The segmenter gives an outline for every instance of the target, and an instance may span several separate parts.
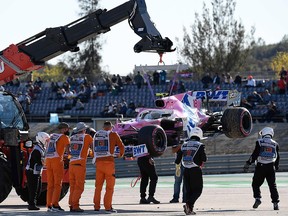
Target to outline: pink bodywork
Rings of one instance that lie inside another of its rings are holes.
[[[161,98],[156,100],[155,105],[160,104],[156,102],[163,101],[160,103],[162,107],[156,108],[141,108],[137,109],[138,113],[137,117],[133,119],[124,121],[117,121],[114,127],[114,131],[117,131],[120,136],[130,135],[138,133],[138,130],[144,126],[151,125],[160,125],[162,119],[166,118],[172,120],[178,119],[182,119],[182,121],[175,124],[175,128],[183,126],[183,130],[190,130],[189,127],[193,127],[197,126],[200,127],[208,121],[209,116],[201,112],[201,100],[197,99],[192,96],[192,92],[191,91],[179,94],[171,96]],[[174,131],[165,131],[167,135],[170,133],[174,133]]]

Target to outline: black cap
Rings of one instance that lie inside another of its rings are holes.
[[[69,128],[70,128],[70,125],[69,124],[65,122],[61,122],[57,127],[58,129]]]

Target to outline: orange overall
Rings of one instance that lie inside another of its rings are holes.
[[[53,135],[59,136],[59,137],[56,141],[54,155],[50,156],[47,152],[46,154],[46,158],[47,178],[47,189],[46,206],[49,207],[53,206],[57,207],[59,206],[59,202],[62,186],[62,181],[64,173],[64,166],[63,157],[65,149],[68,145],[69,145],[70,141],[69,137],[63,134],[53,134],[52,133],[51,138],[49,145],[53,145],[53,143],[51,144],[52,139]],[[47,151],[49,151],[49,147],[48,145]]]
[[[93,138],[88,134],[76,134],[71,137],[70,152],[72,156],[70,160],[69,167],[69,179],[70,187],[69,204],[71,208],[71,209],[76,210],[74,209],[79,209],[79,201],[84,190],[84,187],[86,175],[86,164],[88,153],[89,148],[90,146],[93,142]]]
[[[96,158],[96,179],[95,183],[94,204],[94,209],[99,211],[100,207],[101,193],[104,182],[105,180],[106,182],[106,191],[104,197],[104,204],[105,210],[111,210],[112,208],[112,199],[114,191],[115,181],[115,168],[114,157],[113,157],[115,146],[118,146],[120,151],[120,156],[121,158],[124,154],[124,146],[119,136],[116,132],[110,132],[109,137],[110,152],[110,156]],[[95,151],[94,153],[94,158],[95,156]],[[93,151],[95,150],[94,148]]]

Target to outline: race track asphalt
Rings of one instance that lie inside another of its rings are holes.
[[[252,195],[251,182],[253,173],[221,175],[204,175],[204,187],[202,195],[195,204],[195,210],[198,215],[235,216],[268,216],[279,215],[288,216],[288,173],[282,172],[276,174],[277,180],[277,185],[280,196],[280,202],[279,204],[280,210],[274,212],[270,198],[269,190],[266,181],[262,187],[262,204],[256,209],[251,208],[254,202]],[[113,215],[125,216],[148,215],[185,215],[183,211],[183,203],[170,204],[169,201],[172,199],[174,178],[173,176],[167,176],[165,177],[159,177],[155,198],[162,202],[159,204],[139,205],[139,181],[133,189],[130,182],[136,179],[130,178],[121,178],[116,180],[115,190],[113,200],[113,207],[119,212]],[[81,206],[85,211],[82,213],[73,213],[69,212],[68,199],[69,192],[60,202],[61,207],[67,210],[61,214],[47,212],[45,207],[41,206],[40,211],[27,211],[27,205],[16,194],[13,189],[8,198],[0,204],[0,215],[49,215],[96,215],[107,214],[103,209],[98,212],[93,211],[94,180],[87,180],[85,186],[85,190],[80,201]]]

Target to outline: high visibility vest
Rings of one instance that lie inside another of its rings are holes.
[[[84,146],[84,142],[85,134],[74,134],[70,139],[70,152],[71,156],[70,161],[74,161],[77,160],[82,159],[81,156],[82,151]]]
[[[31,153],[30,153],[28,161],[26,166],[26,170],[33,170],[33,174],[41,174],[43,167],[44,160],[45,154],[45,150],[38,145],[35,145]],[[41,164],[39,164],[35,163],[33,167],[31,167],[31,155],[32,155],[34,151],[39,151],[41,155]]]
[[[59,157],[59,153],[58,155],[56,148],[57,142],[59,139],[63,134],[59,134],[53,133],[55,134],[51,134],[49,143],[48,144],[46,151],[46,158],[55,158]]]
[[[94,160],[96,160],[96,158],[112,156],[110,152],[110,146],[109,135],[111,131],[99,130],[101,131],[96,132],[93,139],[93,144]]]
[[[258,155],[257,162],[264,164],[267,164],[275,162],[277,158],[277,153],[276,149],[278,145],[278,143],[269,137],[265,137],[261,139],[259,139],[257,140],[259,144],[260,148],[259,157]]]
[[[200,167],[194,162],[194,158],[199,149],[202,144],[203,143],[201,143],[197,141],[187,141],[182,145],[181,150],[183,153],[182,160],[182,164],[185,168]]]

